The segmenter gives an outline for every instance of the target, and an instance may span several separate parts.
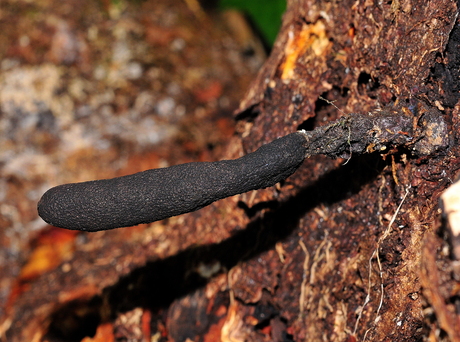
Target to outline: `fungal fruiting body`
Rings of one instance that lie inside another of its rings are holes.
[[[197,210],[217,200],[248,191],[269,187],[288,177],[299,167],[305,158],[306,150],[306,139],[303,133],[297,132],[283,137],[261,147],[254,152],[234,160],[225,160],[214,162],[194,162],[163,168],[149,170],[126,176],[108,179],[60,185],[49,190],[43,195],[38,204],[38,213],[47,223],[59,227],[87,231],[96,231],[147,223]]]
[[[447,146],[449,139],[446,125],[440,115],[421,106],[419,110],[419,126],[414,125],[413,116],[389,111],[365,115],[361,114],[352,114],[342,118],[326,126],[319,127],[311,131],[298,131],[277,139],[238,159],[213,162],[197,162],[150,170],[126,176],[110,179],[60,185],[49,190],[43,195],[38,204],[38,213],[48,223],[58,227],[88,231],[96,231],[147,223],[197,210],[219,199],[253,190],[269,187],[285,179],[296,171],[306,157],[317,154],[324,154],[330,157],[350,158],[352,154],[357,154],[388,151],[390,146],[403,146],[417,154],[429,154]]]

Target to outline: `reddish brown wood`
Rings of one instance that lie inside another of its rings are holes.
[[[222,200],[198,212],[172,219],[166,224],[154,224],[140,232],[132,230],[103,233],[79,244],[67,268],[59,268],[40,277],[16,301],[7,321],[10,327],[7,334],[11,341],[23,341],[42,334],[49,340],[68,340],[76,332],[103,334],[108,324],[115,324],[117,334],[127,330],[125,336],[142,336],[146,329],[142,316],[150,317],[151,334],[162,340],[179,341],[324,341],[457,341],[455,322],[458,317],[458,280],[439,223],[438,199],[443,190],[452,183],[459,169],[458,45],[460,40],[457,3],[452,0],[372,1],[364,0],[350,1],[292,0],[284,17],[283,26],[270,56],[242,101],[236,116],[239,135],[229,141],[222,158],[237,157],[298,128],[308,129],[323,125],[349,112],[365,113],[393,106],[413,117],[415,126],[424,116],[413,108],[421,103],[430,111],[436,111],[449,130],[448,146],[437,144],[437,125],[426,130],[428,155],[420,156],[407,149],[398,149],[347,160],[312,157],[291,177],[275,187]],[[442,283],[440,289],[430,286],[430,278]],[[127,328],[144,327],[137,335]],[[340,110],[321,100],[320,96],[335,104]]]

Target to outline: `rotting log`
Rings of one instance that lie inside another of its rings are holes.
[[[375,113],[390,106],[411,117],[415,126],[430,113],[439,119],[436,124],[424,126],[428,143],[423,146],[424,156],[405,148],[394,148],[387,152],[334,160],[319,156],[308,159],[294,175],[275,187],[226,199],[172,222],[168,239],[176,239],[177,245],[160,258],[134,269],[114,283],[101,289],[90,287],[79,293],[78,301],[63,300],[64,304],[48,319],[51,332],[64,334],[75,312],[85,312],[85,318],[97,317],[96,322],[109,322],[121,313],[132,312],[138,307],[154,313],[167,306],[165,325],[158,314],[151,326],[172,340],[273,341],[425,341],[458,340],[458,329],[452,326],[458,322],[458,276],[450,258],[448,239],[444,240],[436,223],[439,219],[438,198],[455,178],[460,167],[458,83],[458,46],[460,42],[457,2],[444,0],[372,2],[366,1],[304,1],[290,1],[281,30],[272,53],[243,101],[236,116],[239,134],[229,144],[225,158],[233,158],[298,129],[311,130],[335,120],[346,113]],[[153,240],[141,246],[147,255],[158,258],[162,253],[153,251],[161,241]],[[447,142],[437,143],[444,138],[438,129],[444,123],[450,132]],[[413,110],[421,104],[428,111]]]
[[[426,291],[422,289],[434,265],[434,260],[441,260],[448,265],[452,262],[442,248],[447,242],[439,239],[435,222],[439,220],[438,197],[455,178],[459,167],[458,131],[458,48],[460,32],[457,23],[458,10],[456,1],[367,2],[363,1],[328,2],[318,1],[291,1],[274,49],[241,105],[237,118],[245,151],[251,151],[266,142],[299,128],[312,129],[351,112],[368,113],[395,104],[418,120],[423,118],[412,110],[421,101],[449,126],[449,146],[420,158],[407,149],[396,149],[383,156],[376,155],[352,158],[345,166],[343,160],[331,160],[321,157],[306,160],[302,168],[279,187],[240,197],[240,204],[252,221],[240,225],[247,230],[255,229],[253,235],[240,231],[241,236],[255,239],[245,252],[238,251],[245,261],[232,268],[228,277],[232,299],[228,316],[224,324],[223,335],[241,340],[260,337],[268,325],[274,335],[309,341],[329,340],[408,341],[443,339],[446,334],[453,341],[458,339],[451,324],[458,322],[458,301],[454,290],[458,280],[446,266],[444,276],[443,293],[438,293],[436,284]],[[424,133],[436,140],[438,126],[434,125]],[[266,310],[264,320],[249,310]],[[437,323],[436,317],[454,316]],[[444,304],[431,306],[440,297]],[[227,218],[231,230],[235,220]],[[247,317],[257,317],[252,325]],[[449,312],[435,312],[441,308]]]
[[[331,161],[321,157],[309,161],[279,189],[252,197],[242,196],[248,208],[275,200],[279,204],[277,213],[258,211],[258,218],[265,244],[268,236],[278,236],[271,240],[277,252],[266,251],[260,257],[239,265],[231,286],[236,298],[246,305],[268,300],[275,308],[287,332],[295,340],[327,340],[410,341],[443,339],[446,334],[453,341],[459,340],[452,325],[459,322],[458,300],[455,294],[458,278],[451,266],[439,270],[444,276],[433,277],[434,285],[428,281],[436,260],[452,265],[449,254],[440,252],[447,242],[440,239],[436,223],[439,219],[438,200],[441,193],[457,176],[459,156],[458,144],[458,49],[460,33],[457,22],[458,10],[456,1],[423,1],[374,3],[362,1],[329,2],[311,1],[292,1],[284,18],[284,23],[273,52],[242,104],[238,117],[245,149],[252,150],[261,143],[296,128],[315,128],[350,112],[373,112],[394,103],[416,121],[424,117],[412,111],[419,101],[436,111],[436,115],[448,125],[450,134],[448,146],[421,158],[407,149],[396,149],[385,155],[353,158],[344,167],[342,160]],[[425,130],[426,135],[438,140],[437,124]],[[443,282],[443,293],[439,292],[437,281]],[[445,318],[439,323],[435,318]]]

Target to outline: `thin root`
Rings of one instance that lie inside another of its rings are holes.
[[[365,308],[370,301],[371,297],[371,285],[372,265],[372,261],[375,257],[377,261],[379,277],[380,279],[380,299],[379,303],[374,320],[375,325],[378,321],[379,313],[383,305],[384,297],[383,272],[382,266],[379,253],[379,249],[382,243],[390,234],[392,230],[392,226],[410,190],[410,185],[406,190],[406,191],[401,201],[391,219],[385,231],[380,237],[374,250],[369,260],[368,288],[366,297],[362,307],[359,312],[357,320],[354,328],[353,335],[357,336],[356,335],[357,330]],[[368,333],[372,328],[368,328],[363,337],[363,342],[365,341]]]

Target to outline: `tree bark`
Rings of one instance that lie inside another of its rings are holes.
[[[457,22],[458,10],[456,1],[392,1],[388,2],[356,1],[335,2],[313,1],[291,1],[273,51],[241,105],[238,115],[245,150],[249,151],[278,136],[299,128],[310,129],[327,123],[347,113],[385,111],[412,113],[415,122],[432,110],[440,120],[432,128],[449,127],[449,139],[438,145],[439,134],[425,130],[428,138],[426,156],[403,149],[346,160],[331,160],[321,157],[307,159],[302,168],[278,189],[261,192],[256,197],[241,196],[246,208],[277,201],[276,211],[260,210],[248,226],[259,226],[260,245],[266,246],[261,255],[237,266],[230,274],[230,289],[240,301],[237,305],[260,305],[263,300],[277,308],[277,315],[268,322],[275,331],[274,321],[282,320],[287,334],[297,341],[345,341],[361,340],[378,341],[459,340],[458,326],[460,318],[455,288],[459,284],[454,261],[439,251],[448,250],[448,242],[439,238],[444,233],[435,223],[439,220],[438,201],[441,192],[457,177],[459,152],[458,147],[458,63],[459,31]],[[425,110],[415,109],[422,104]]]
[[[234,158],[255,150],[263,144],[301,128],[308,130],[321,126],[349,113],[388,112],[412,115],[415,127],[429,117],[436,120],[428,122],[422,150],[403,148],[334,160],[323,156],[310,157],[296,173],[277,186],[224,199],[196,212],[171,220],[163,234],[153,234],[147,242],[131,241],[123,248],[134,255],[120,278],[116,278],[110,266],[93,265],[93,280],[89,282],[76,275],[66,279],[67,297],[54,293],[51,300],[59,297],[62,304],[49,309],[40,322],[46,322],[50,339],[64,336],[88,323],[100,334],[106,322],[112,322],[120,315],[134,315],[136,308],[143,308],[154,336],[172,341],[442,341],[460,341],[459,277],[449,251],[449,243],[440,225],[439,196],[455,179],[460,166],[459,131],[459,53],[460,35],[457,2],[452,0],[351,1],[291,0],[288,4],[282,27],[271,54],[249,89],[236,114],[238,134],[230,141],[222,158]],[[86,264],[85,251],[77,251],[75,259]],[[72,280],[84,291],[72,292]],[[84,312],[82,320],[72,320],[77,312]],[[104,278],[104,271],[111,276],[100,284],[95,280]],[[17,315],[12,323],[17,323],[28,316]],[[43,286],[52,279],[51,275],[38,283]],[[175,244],[165,247],[165,236]],[[25,329],[34,330],[30,323]]]

